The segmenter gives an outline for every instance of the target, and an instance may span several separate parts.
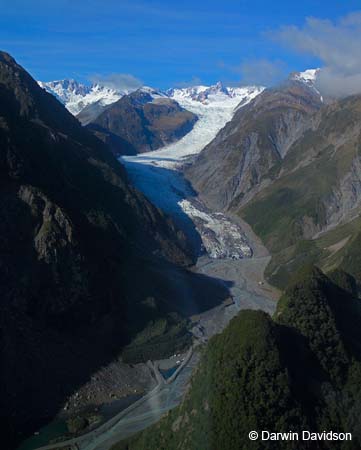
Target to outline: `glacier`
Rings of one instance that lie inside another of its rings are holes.
[[[133,156],[124,156],[119,159],[125,166],[131,181],[140,190],[158,207],[171,216],[180,227],[193,239],[192,229],[201,238],[200,251],[206,253],[212,258],[224,258],[239,259],[252,256],[252,250],[240,226],[230,221],[223,213],[210,211],[198,198],[183,175],[183,168],[215,137],[218,132],[232,118],[236,108],[245,105],[263,91],[262,87],[253,86],[238,88],[225,88],[218,82],[216,86],[202,86],[171,90],[166,93],[186,109],[196,114],[199,119],[192,130],[180,140],[159,150]]]

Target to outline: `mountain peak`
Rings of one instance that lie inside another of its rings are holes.
[[[152,99],[153,100],[159,98],[168,98],[168,95],[163,92],[159,89],[156,89],[152,87],[148,86],[143,86],[137,90],[140,92],[142,92],[149,95]]]
[[[185,101],[193,101],[202,103],[206,105],[223,103],[229,100],[233,100],[232,104],[238,100],[238,103],[246,101],[246,102],[260,93],[264,88],[260,86],[227,87],[219,80],[216,84],[208,86],[201,85],[182,88],[169,89],[166,94],[170,97],[173,98],[181,103]],[[236,102],[233,107],[238,105]]]
[[[227,89],[221,81],[218,81],[215,86],[215,88],[221,92],[228,93],[228,90]]]
[[[97,83],[89,86],[72,79],[65,79],[47,82],[38,82],[39,85],[48,92],[56,97],[73,115],[77,115],[87,106],[94,103],[98,103],[102,106],[105,106],[115,102],[128,92],[119,91],[111,88],[103,86]]]
[[[70,78],[71,79],[64,79],[47,82],[38,81],[39,85],[48,92],[54,95],[61,101],[65,99],[65,97],[71,94],[76,95],[86,95],[90,91],[89,87],[79,82],[74,79]]]
[[[317,68],[315,69],[308,69],[304,71],[300,72],[292,72],[289,77],[291,80],[305,82],[303,83],[311,84],[313,85],[317,79],[318,76],[321,69]]]

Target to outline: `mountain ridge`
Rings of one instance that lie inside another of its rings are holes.
[[[140,90],[144,92],[152,92],[156,93],[160,96],[169,97],[175,99],[188,97],[196,101],[206,101],[208,96],[220,94],[231,97],[236,97],[243,93],[244,89],[254,90],[259,89],[257,86],[243,87],[225,87],[220,81],[212,85],[205,85],[193,86],[182,88],[171,88],[163,90],[145,86],[129,89],[117,89],[96,83],[89,85],[79,82],[73,79],[65,79],[46,82],[38,81],[39,85],[48,92],[54,95],[58,100],[62,102],[73,115],[78,115],[85,107],[98,102],[104,107],[119,100],[122,96],[130,94],[136,90]]]
[[[124,95],[128,94],[129,90],[118,90],[97,84],[87,85],[80,83],[73,79],[66,79],[48,82],[44,82],[38,81],[38,84],[49,93],[55,96],[60,102],[64,104],[69,111],[74,115],[79,114],[85,107],[97,102],[104,107],[115,102]]]

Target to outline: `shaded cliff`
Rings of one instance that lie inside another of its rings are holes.
[[[6,430],[2,443],[10,449],[23,433],[28,433],[53,416],[70,394],[87,380],[92,372],[109,361],[142,330],[158,319],[166,323],[162,336],[157,336],[157,343],[145,340],[141,354],[147,356],[147,351],[168,353],[185,341],[187,334],[184,318],[190,313],[210,306],[204,297],[209,280],[188,273],[184,268],[192,262],[192,257],[182,232],[166,217],[129,184],[124,170],[101,141],[88,132],[53,96],[47,93],[6,53],[0,53],[0,284],[1,288],[0,343],[1,366],[0,375],[0,415]],[[182,281],[185,293],[173,286],[171,274]],[[225,295],[224,290],[214,285],[214,301]]]

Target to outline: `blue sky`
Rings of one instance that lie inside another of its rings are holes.
[[[36,78],[45,81],[72,77],[83,81],[106,78],[113,74],[129,74],[149,85],[162,88],[178,85],[200,82],[207,84],[220,80],[233,84],[250,81],[271,83],[293,70],[301,70],[323,64],[322,54],[289,44],[286,39],[293,39],[294,33],[280,39],[279,32],[283,27],[293,26],[293,30],[304,30],[306,18],[313,17],[336,22],[342,17],[361,9],[360,1],[300,0],[294,2],[287,0],[204,0],[200,1],[180,0],[176,1],[100,0],[0,0],[0,48],[10,53]]]

